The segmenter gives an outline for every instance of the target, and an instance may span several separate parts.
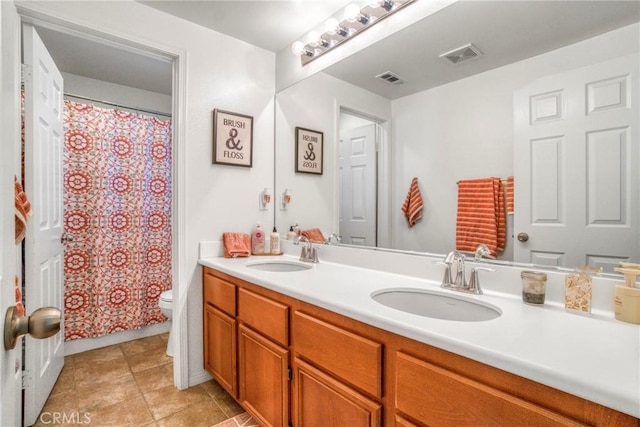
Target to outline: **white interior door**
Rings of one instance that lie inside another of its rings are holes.
[[[513,240],[515,261],[569,267],[584,265],[599,266],[608,271],[621,260],[640,260],[640,195],[638,122],[640,118],[638,76],[639,56],[634,54],[538,80],[514,93],[515,123],[515,198],[514,234],[527,233],[528,241]]]
[[[63,78],[34,28],[26,23],[23,27],[23,58],[25,66],[25,176],[26,193],[30,195],[33,208],[33,215],[28,223],[25,244],[25,309],[27,316],[39,307],[52,306],[63,310],[63,247],[61,240],[63,230],[62,199],[63,90]],[[35,422],[47,399],[63,366],[64,360],[64,333],[61,325],[61,331],[52,337],[39,340],[26,336],[24,385],[25,389],[24,406],[24,425],[31,425]]]
[[[339,170],[341,195],[340,199],[339,232],[343,243],[357,245],[376,246],[377,214],[376,216],[377,188],[375,124],[373,124],[351,129],[341,132],[339,147]]]

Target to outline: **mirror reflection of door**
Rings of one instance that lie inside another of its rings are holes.
[[[368,119],[342,111],[340,117],[340,132],[338,156],[340,198],[339,221],[339,231],[342,243],[355,245],[370,246],[377,246],[377,127],[376,123]]]
[[[516,144],[515,151],[515,233],[526,233],[529,239],[515,242],[515,261],[566,267],[585,265],[602,268],[611,273],[618,262],[638,260],[640,253],[640,242],[638,172],[639,153],[638,144],[638,55],[634,54],[537,80],[518,91],[514,95]]]

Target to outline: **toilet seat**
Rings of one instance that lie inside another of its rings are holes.
[[[162,292],[159,299],[162,301],[171,303],[173,301],[172,290],[171,288],[170,290],[169,290]]]

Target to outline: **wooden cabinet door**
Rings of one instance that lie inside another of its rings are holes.
[[[288,358],[289,354],[288,350],[279,346],[243,324],[239,324],[239,402],[264,426],[288,426],[289,416]]]
[[[205,303],[204,314],[204,353],[205,369],[213,375],[217,382],[231,394],[234,398],[238,398],[237,387],[237,339],[236,320],[213,307]]]
[[[295,421],[295,426],[303,427],[372,427],[381,425],[381,405],[365,397],[350,387],[336,380],[319,370],[301,360],[296,358],[294,365],[293,396],[293,417]]]

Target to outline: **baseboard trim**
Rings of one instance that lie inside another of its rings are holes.
[[[162,322],[164,323],[153,324],[136,330],[122,331],[99,337],[80,339],[64,342],[64,352],[65,356],[92,350],[129,341],[169,332],[171,327],[171,322]]]

